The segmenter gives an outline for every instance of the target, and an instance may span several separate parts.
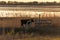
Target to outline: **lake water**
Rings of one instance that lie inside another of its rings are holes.
[[[0,7],[0,17],[39,17],[39,13],[41,17],[54,17],[55,15],[59,17],[60,17],[60,8],[49,8],[37,7]]]

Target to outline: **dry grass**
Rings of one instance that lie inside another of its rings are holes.
[[[28,34],[20,36],[18,35],[13,36],[11,35],[4,35],[0,36],[0,40],[60,40],[60,36],[54,36],[44,35],[46,36],[41,35],[37,35],[33,36],[34,35],[26,35]],[[25,36],[26,36],[26,37],[25,38]]]

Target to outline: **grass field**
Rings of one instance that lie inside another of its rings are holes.
[[[60,40],[60,35],[56,36],[58,35],[53,35],[55,36],[51,35],[40,35],[36,34],[38,35],[34,35],[30,34],[32,35],[26,34],[23,35],[22,33],[19,37],[19,35],[13,35],[15,36],[9,35],[2,35],[0,36],[0,40]]]

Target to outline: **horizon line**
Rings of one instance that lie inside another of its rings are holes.
[[[12,2],[51,2],[49,1],[10,1]],[[53,2],[60,3],[60,0],[59,2],[55,1],[51,1]],[[10,2],[8,1],[6,1],[2,0],[5,2]],[[0,2],[2,2],[1,0]]]

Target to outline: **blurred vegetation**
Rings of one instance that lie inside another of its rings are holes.
[[[8,32],[8,30],[6,34],[14,35],[19,34],[19,35],[24,34],[28,34],[32,35],[30,34],[35,35],[39,35],[37,34],[42,35],[60,35],[60,28],[58,28],[53,25],[49,26],[50,25],[42,27],[41,26],[37,26],[33,28],[31,27],[26,28],[26,27],[14,28],[12,31]]]
[[[0,5],[60,5],[60,3],[54,2],[56,1],[52,2],[39,2],[35,1],[31,2],[23,2],[11,1],[6,2],[4,1],[0,1]]]

